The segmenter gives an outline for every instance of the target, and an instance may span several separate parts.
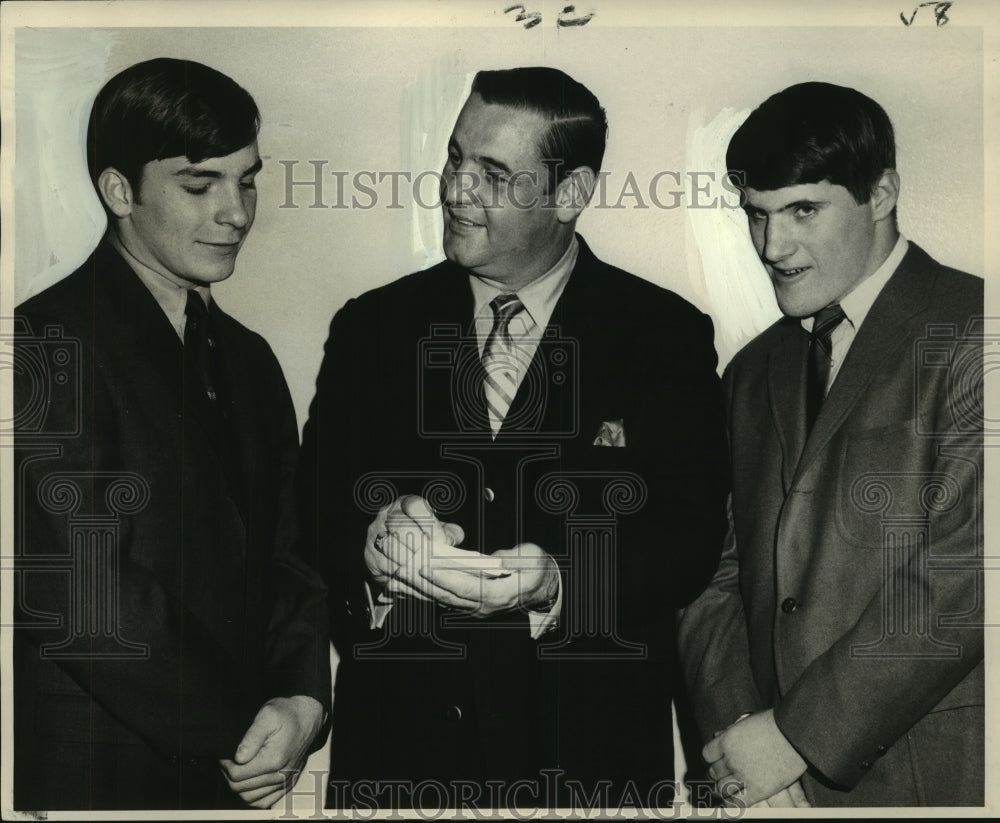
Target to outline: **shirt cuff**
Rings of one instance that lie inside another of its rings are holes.
[[[369,628],[373,630],[382,628],[386,618],[393,605],[393,598],[382,591],[378,593],[377,597],[373,597],[371,586],[366,580],[364,584],[365,589],[368,609],[369,621]]]
[[[537,640],[544,634],[555,629],[558,625],[563,599],[562,578],[559,574],[557,595],[552,608],[544,612],[527,610],[531,638]]]

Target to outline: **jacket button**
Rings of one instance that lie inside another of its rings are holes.
[[[882,745],[878,745],[876,748],[876,752],[879,757],[885,754],[887,750],[886,746]]]
[[[781,604],[781,608],[782,612],[786,614],[790,614],[798,608],[798,602],[793,598],[789,597],[784,600]]]
[[[862,771],[866,771],[870,769],[872,764],[868,761],[862,761],[860,764],[860,768]]]
[[[446,715],[447,719],[454,721],[459,721],[462,717],[462,713],[461,709],[457,706],[452,705],[446,711]]]
[[[493,502],[495,498],[495,493],[491,488],[487,487],[483,491],[484,499],[489,503]]]

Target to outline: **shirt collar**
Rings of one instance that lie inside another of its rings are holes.
[[[192,289],[197,292],[207,307],[211,304],[211,292],[209,286],[184,286],[176,284],[160,273],[138,260],[123,244],[114,231],[108,231],[108,243],[115,248],[149,291],[175,330],[182,339],[186,318],[187,293]]]
[[[849,321],[857,332],[883,288],[899,266],[908,248],[908,241],[900,234],[891,252],[879,267],[868,277],[863,280],[847,295],[840,301],[840,305]],[[811,333],[815,317],[809,316],[801,319],[802,327]]]
[[[562,257],[544,274],[516,292],[535,325],[541,329],[545,328],[575,266],[579,250],[579,242],[575,234]],[[487,313],[492,314],[487,305],[498,295],[512,293],[500,283],[470,274],[470,282],[474,300],[474,316],[478,317]]]

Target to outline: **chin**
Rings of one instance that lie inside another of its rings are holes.
[[[184,276],[184,279],[199,286],[207,286],[224,281],[232,275],[234,271],[234,267],[221,271],[204,271],[192,272]]]

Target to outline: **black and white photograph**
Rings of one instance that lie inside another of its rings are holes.
[[[1000,413],[993,344],[1000,336],[996,223],[1000,8],[985,0],[941,2],[459,2],[10,2],[0,5],[2,152],[0,156],[0,805],[5,819],[652,819],[996,814],[995,633],[996,468]]]

